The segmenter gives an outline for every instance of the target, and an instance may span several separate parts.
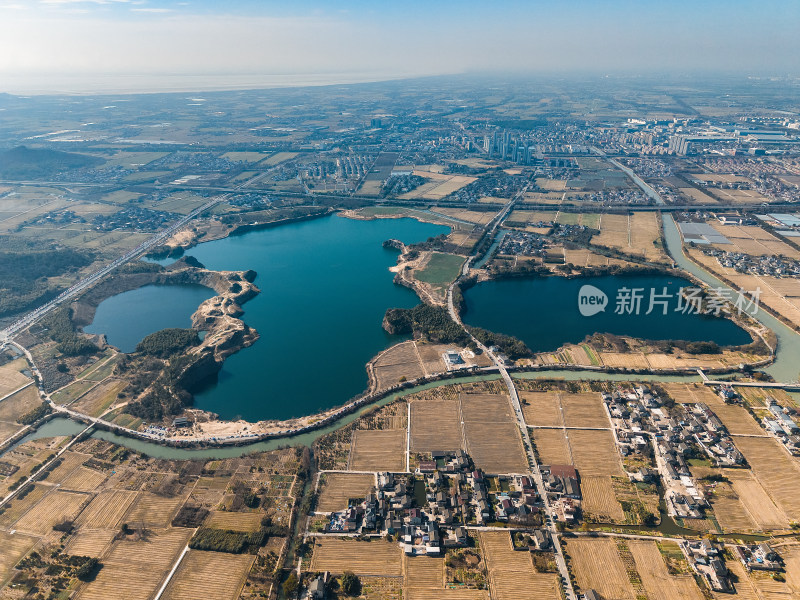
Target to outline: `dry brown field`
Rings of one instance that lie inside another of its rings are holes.
[[[605,475],[612,476],[623,476],[624,472],[622,468],[621,461],[611,432],[599,430],[566,430],[575,466],[581,476]]]
[[[459,402],[455,400],[411,400],[411,450],[415,452],[429,452],[435,450],[456,450],[463,447],[462,438]]]
[[[624,565],[619,555],[614,539],[602,538],[604,539],[571,539],[565,544],[567,553],[570,557],[572,569],[581,590],[595,589],[606,600],[636,600],[636,595],[630,582]]]
[[[455,208],[437,207],[435,211],[436,213],[446,215],[453,218],[471,222],[474,223],[484,225],[491,221],[497,213],[494,211],[478,211],[461,209]]]
[[[65,551],[69,554],[80,556],[87,556],[97,558],[101,557],[116,537],[118,530],[108,529],[91,529],[81,528],[77,533],[73,534],[66,546]]]
[[[789,258],[796,259],[800,258],[800,252],[777,238],[759,226],[747,226],[721,225],[715,222],[709,222],[713,227],[733,244],[716,246],[727,251],[737,251],[756,256],[781,254]]]
[[[443,557],[436,557],[422,556],[410,557],[403,555],[405,586],[407,588],[443,588],[445,580],[445,566]]]
[[[98,494],[82,512],[77,521],[81,526],[89,529],[102,528],[112,529],[117,528],[126,513],[137,497],[137,492],[121,490],[107,490]]]
[[[24,498],[18,498],[13,500],[4,506],[4,510],[0,515],[0,526],[11,528],[14,522],[28,511],[52,489],[48,486],[39,484],[35,484],[27,493]]]
[[[769,203],[771,199],[754,190],[723,189],[721,188],[712,188],[708,191],[722,201],[732,203]]]
[[[682,187],[677,190],[697,203],[704,204],[715,204],[719,202],[718,199],[695,188],[689,187]]]
[[[420,364],[419,356],[413,341],[407,341],[392,347],[382,354],[374,363],[374,371],[377,381],[378,389],[385,389],[397,384],[403,378],[407,380],[413,380],[424,376],[425,372]]]
[[[350,473],[336,473],[324,473],[325,483],[322,487],[317,506],[317,512],[335,512],[345,510],[348,506],[348,500],[352,498],[364,498],[366,494],[376,487],[375,475]]]
[[[536,180],[536,185],[541,189],[552,191],[564,191],[566,188],[566,180],[559,180],[547,178],[538,177]]]
[[[760,531],[760,529],[747,510],[732,485],[725,482],[719,482],[715,484],[711,504],[717,521],[725,532],[753,532]]]
[[[704,596],[691,575],[674,576],[669,574],[666,564],[655,542],[629,540],[628,545],[629,549],[635,560],[636,569],[640,575],[649,600],[703,600]]]
[[[600,521],[609,520],[622,523],[625,519],[625,514],[621,504],[617,501],[610,476],[597,475],[581,476],[580,484],[582,499],[582,509],[585,514],[595,515]]]
[[[513,210],[507,219],[507,221],[524,223],[551,222],[555,221],[557,213],[555,212],[545,211]]]
[[[665,260],[665,255],[662,249],[654,243],[661,238],[661,229],[658,216],[655,212],[636,212],[631,215],[603,214],[600,221],[600,233],[592,238],[592,243],[611,248],[616,248],[626,253],[642,257],[650,261],[660,262]]]
[[[88,492],[93,491],[103,483],[106,479],[105,474],[83,466],[76,468],[61,482],[61,489]]]
[[[436,344],[422,343],[415,342],[416,348],[422,365],[423,371],[427,374],[437,373],[446,371],[446,366],[441,354],[451,347]]]
[[[648,369],[650,366],[644,354],[639,353],[598,352],[600,358],[604,365],[611,367],[625,368]]]
[[[138,523],[142,523],[149,528],[167,528],[180,507],[184,502],[186,498],[184,496],[174,497],[164,497],[145,492],[139,495],[137,501],[125,517],[131,524]]]
[[[565,423],[567,427],[591,428],[610,428],[611,424],[607,415],[599,393],[593,392],[591,393],[561,393],[560,398],[564,413]]]
[[[203,526],[219,529],[243,532],[252,532],[258,530],[261,524],[262,514],[257,512],[248,513],[238,512],[212,511],[204,522]]]
[[[13,571],[13,567],[32,549],[38,540],[38,538],[20,533],[11,533],[0,530],[0,548],[2,548],[2,552],[0,552],[0,586],[2,586],[11,575]]]
[[[485,590],[433,588],[410,587],[405,589],[403,597],[406,600],[489,600],[489,593]],[[384,600],[384,596],[379,596],[380,600]]]
[[[800,521],[800,467],[795,459],[789,457],[776,440],[769,438],[735,437],[733,442],[742,453],[751,467],[753,473],[765,490],[791,521]]]
[[[171,529],[166,531],[152,532],[145,538],[139,541],[125,540],[116,542],[109,553],[103,560],[103,567],[98,573],[95,579],[82,587],[77,597],[83,600],[107,600],[111,598],[124,598],[128,600],[148,600],[153,597],[191,536],[193,531],[185,529]]]
[[[746,409],[740,406],[734,405],[728,405],[718,400],[718,403],[709,405],[728,430],[730,434],[735,435],[766,436],[765,430],[761,428]]]
[[[551,426],[558,427],[564,427],[563,414],[560,408],[559,393],[554,391],[538,392],[523,391],[519,393],[521,400],[525,402],[522,405],[523,415],[527,425],[531,427]]]
[[[34,384],[30,386],[11,395],[0,403],[0,421],[5,422],[11,425],[16,429],[22,428],[16,420],[37,407],[42,403]]]
[[[560,429],[535,429],[533,432],[533,441],[536,447],[539,457],[541,463],[546,465],[559,464],[573,464],[572,456],[570,451],[570,447],[564,435],[564,430]]]
[[[670,383],[664,382],[659,384],[669,395],[675,402],[683,404],[689,404],[701,402],[711,405],[719,399],[712,389],[699,383],[688,384],[682,383]]]
[[[507,396],[495,394],[461,394],[460,400],[466,450],[478,467],[490,474],[501,473],[527,473],[528,464],[517,423],[512,413],[511,406]]]
[[[21,373],[21,371],[30,368],[27,362],[24,358],[19,358],[0,366],[0,397],[3,397],[33,380]]]
[[[254,555],[238,555],[225,553],[190,550],[184,558],[162,597],[166,600],[235,600],[239,597],[250,569],[255,559]]]
[[[48,494],[18,520],[14,525],[15,529],[25,532],[40,535],[44,535],[50,532],[55,524],[66,519],[74,519],[80,510],[81,506],[91,498],[85,494],[56,490]]]
[[[90,455],[69,450],[61,455],[61,463],[47,476],[46,481],[49,483],[62,483],[72,473],[87,460],[90,458]]]
[[[481,550],[487,565],[491,595],[493,600],[548,600],[561,598],[557,578],[553,573],[536,573],[529,552],[516,552],[512,548],[509,532],[492,532],[480,531]]]
[[[311,567],[311,571],[330,571],[336,575],[348,570],[359,576],[402,576],[402,554],[400,548],[397,544],[379,540],[375,540],[368,542],[351,539],[326,537],[313,539],[315,544]]]
[[[378,471],[401,472],[406,470],[406,451],[407,437],[405,428],[396,430],[356,430],[353,434],[351,451],[348,469],[358,471]]]

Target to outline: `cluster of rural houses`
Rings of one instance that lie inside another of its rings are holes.
[[[785,277],[800,277],[800,261],[778,256],[770,255],[756,256],[744,253],[723,251],[713,248],[703,249],[704,254],[715,257],[722,268],[731,268],[740,273],[745,273],[763,276],[770,276],[778,278]]]
[[[783,407],[772,397],[767,397],[767,405],[770,415],[763,418],[762,422],[766,430],[780,442],[793,454],[800,455],[800,428],[791,416],[797,414],[796,409]]]
[[[689,466],[689,459],[707,457],[715,466],[734,467],[744,465],[744,458],[733,443],[724,425],[705,403],[667,407],[657,393],[645,386],[639,386],[631,390],[621,390],[603,394],[603,400],[611,417],[618,446],[623,456],[638,454],[655,458],[656,471],[644,467],[635,473],[628,473],[632,480],[651,481],[658,475],[664,487],[668,514],[682,518],[703,518],[707,502],[701,487],[697,485]]]
[[[330,514],[324,533],[336,534],[397,535],[406,555],[440,555],[446,548],[467,546],[469,542],[467,527],[501,522],[520,527],[534,527],[542,524],[540,499],[532,479],[527,476],[501,476],[489,477],[475,467],[469,455],[460,449],[455,451],[433,451],[430,460],[420,461],[415,475],[385,473],[377,473],[375,490],[362,499],[353,499],[347,509]],[[563,467],[572,470],[572,474],[549,476],[555,494],[580,499],[575,468]],[[546,550],[550,548],[550,537],[544,532],[533,536],[531,550]],[[566,490],[556,491],[555,477]]]

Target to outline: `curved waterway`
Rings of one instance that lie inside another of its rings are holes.
[[[608,333],[652,340],[714,341],[721,345],[740,345],[752,342],[749,333],[729,320],[679,311],[679,290],[683,287],[697,287],[688,280],[664,275],[620,275],[569,279],[562,277],[548,277],[496,280],[480,283],[465,292],[466,309],[464,316],[465,323],[519,338],[534,352],[555,350],[567,343],[577,343],[593,333]],[[622,311],[617,310],[621,296],[628,298]],[[583,314],[589,308],[596,314]]]
[[[325,427],[304,434],[255,442],[245,445],[191,449],[170,447],[153,442],[125,436],[102,430],[98,430],[92,433],[92,437],[105,440],[131,449],[155,458],[181,460],[223,458],[237,457],[249,453],[273,450],[280,447],[310,445],[317,439],[350,424],[365,412],[391,403],[403,397],[439,386],[473,382],[498,380],[502,377],[496,373],[481,375],[473,375],[450,380],[442,380],[419,385],[390,395],[347,415]],[[512,377],[522,379],[561,379],[570,381],[584,379],[618,381],[652,381],[700,382],[699,375],[672,375],[668,376],[612,374],[592,371],[565,371],[547,370],[545,371],[514,373]],[[56,417],[14,444],[12,449],[27,441],[49,437],[74,435],[85,429],[86,425],[61,417]]]
[[[191,316],[200,304],[215,295],[214,290],[201,285],[189,284],[175,285],[153,284],[118,294],[102,301],[97,307],[93,321],[84,331],[93,334],[105,334],[108,343],[127,353],[133,352],[138,342],[148,335],[162,329],[179,327],[184,328],[191,327]]]
[[[770,365],[764,368],[776,381],[787,383],[797,381],[800,373],[800,335],[764,310],[759,310],[754,318],[774,332],[778,341],[776,360]],[[719,287],[733,291],[730,287],[698,266],[684,255],[681,237],[676,224],[672,216],[668,214],[662,216],[664,227],[664,236],[667,249],[677,265],[712,287]]]

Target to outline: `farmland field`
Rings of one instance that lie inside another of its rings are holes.
[[[81,529],[71,537],[66,546],[66,552],[73,555],[81,556],[100,557],[111,544],[119,531],[112,529]]]
[[[153,532],[140,541],[124,540],[115,543],[109,554],[103,560],[103,566],[94,580],[83,586],[77,597],[83,600],[106,600],[110,598],[124,598],[128,600],[148,600],[153,597],[193,532],[183,529],[172,529],[167,531]]]
[[[402,380],[413,380],[426,375],[421,365],[414,341],[407,341],[389,348],[376,359],[373,367],[378,389],[384,389],[395,385]],[[439,371],[445,370],[443,364]]]
[[[119,393],[127,386],[127,382],[117,379],[108,379],[85,394],[71,406],[72,409],[82,413],[97,417],[104,413],[117,399]]]
[[[565,545],[567,553],[571,560],[571,568],[576,577],[577,583],[581,590],[595,589],[604,599],[612,600],[636,600],[636,595],[629,581],[625,566],[618,553],[616,542],[612,539],[571,539]]]
[[[800,468],[795,460],[789,457],[773,438],[735,437],[733,442],[745,457],[758,481],[769,495],[783,511],[790,520],[795,521],[800,520]]]
[[[262,514],[255,512],[250,513],[238,512],[212,511],[203,524],[206,527],[218,529],[245,532],[250,532],[258,530],[261,525]]]
[[[650,600],[703,600],[704,597],[691,575],[674,576],[669,574],[667,567],[656,542],[630,540],[628,544],[629,549],[635,560],[636,569],[641,577],[643,586]]]
[[[127,511],[136,498],[137,492],[118,490],[107,490],[98,494],[82,512],[77,522],[87,529],[104,528],[116,528]]]
[[[299,153],[295,152],[278,152],[264,160],[262,164],[268,166],[274,166],[283,162],[293,159]]]
[[[400,547],[396,544],[380,540],[375,540],[368,542],[338,538],[325,537],[313,539],[315,545],[311,567],[311,571],[330,571],[336,574],[349,570],[359,576],[402,576],[402,556]]]
[[[28,387],[14,393],[0,403],[0,421],[5,422],[12,426],[15,430],[21,427],[16,424],[17,420],[27,413],[40,405],[42,401],[35,386],[30,384]]]
[[[106,480],[106,475],[100,472],[80,465],[78,468],[73,470],[61,483],[61,489],[89,492],[94,490]]]
[[[325,482],[321,489],[317,507],[317,512],[334,512],[343,510],[348,507],[348,500],[354,498],[364,498],[376,485],[375,476],[367,474],[345,473],[324,473]]]
[[[573,464],[572,456],[569,445],[566,440],[562,429],[535,429],[532,433],[534,443],[536,447],[541,463],[546,465],[557,464]]]
[[[183,503],[186,498],[182,497],[169,498],[147,493],[142,493],[133,507],[126,517],[132,523],[137,523],[142,522],[148,527],[163,528],[169,525],[178,509]]]
[[[29,368],[26,360],[20,358],[0,366],[0,397],[4,396],[24,385],[32,380],[21,372],[21,371]]]
[[[463,447],[462,440],[459,403],[457,400],[435,400],[411,400],[411,450],[415,452],[429,452],[433,450],[446,450],[453,451]]]
[[[533,600],[548,600],[560,598],[560,594],[557,575],[552,573],[537,573],[533,565],[529,552],[516,552],[512,548],[509,532],[487,532],[481,531],[480,536],[481,547],[489,574],[490,589],[493,600],[517,600],[521,598]]]
[[[588,476],[581,476],[582,511],[586,514],[592,515],[601,520],[610,520],[616,522],[621,522],[625,520],[625,514],[621,504],[616,499],[610,476],[592,475]]]
[[[354,430],[349,466],[349,470],[362,471],[381,471],[400,472],[406,470],[406,432],[404,428],[397,430]]]
[[[36,544],[38,538],[19,533],[12,534],[8,532],[0,530],[0,548],[2,548],[2,552],[0,552],[0,586],[4,583],[12,573],[13,566]]]
[[[495,394],[462,394],[460,398],[462,419],[467,452],[472,458],[476,466],[488,473],[525,473],[528,469],[528,464],[517,423],[512,413],[510,403],[506,396]]]
[[[192,550],[185,556],[162,598],[176,600],[206,600],[210,599],[231,600],[238,598],[255,557],[251,555],[240,555]]]
[[[65,519],[73,519],[78,513],[82,505],[90,498],[85,494],[56,490],[47,495],[15,523],[14,527],[21,531],[40,535],[44,535],[52,530],[53,525]]]

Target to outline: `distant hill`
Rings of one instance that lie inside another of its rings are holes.
[[[81,154],[70,153],[47,149],[35,149],[24,146],[19,146],[10,150],[0,153],[0,178],[9,179],[31,179],[44,178],[68,170],[99,165],[103,163],[102,159]]]

